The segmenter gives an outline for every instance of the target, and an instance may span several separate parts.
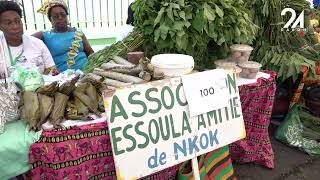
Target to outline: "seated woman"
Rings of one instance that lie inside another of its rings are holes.
[[[6,73],[10,66],[21,64],[30,63],[35,64],[41,72],[48,71],[54,67],[54,62],[49,51],[42,41],[34,37],[23,35],[23,26],[21,21],[22,11],[19,5],[12,1],[0,1],[0,29],[2,32],[0,36],[0,74]],[[4,133],[0,135],[0,179],[9,179],[26,172],[30,169],[29,160],[29,152],[30,146],[40,138],[41,131],[37,132],[30,131],[25,121],[14,121],[6,124]]]
[[[81,70],[85,67],[88,62],[88,56],[93,53],[93,51],[88,41],[83,33],[79,30],[72,28],[68,26],[68,19],[67,17],[68,13],[66,3],[62,0],[47,0],[44,4],[42,8],[37,11],[44,14],[48,16],[48,18],[52,24],[53,28],[52,30],[44,32],[38,32],[32,35],[38,38],[44,41],[44,42],[50,51],[53,57],[55,63],[57,67],[61,72],[70,69]]]
[[[41,73],[47,73],[52,70],[56,72],[53,73],[58,73],[54,70],[55,65],[51,55],[49,51],[42,41],[36,38],[31,36],[23,35],[23,25],[21,19],[22,15],[22,11],[19,5],[14,2],[10,1],[0,1],[0,29],[3,33],[0,34],[0,40],[1,46],[0,53],[1,51],[0,62],[0,73],[3,77],[4,68],[10,69],[8,68],[19,64],[22,65],[27,63],[31,63],[37,66]]]

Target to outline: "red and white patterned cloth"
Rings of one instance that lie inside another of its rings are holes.
[[[105,122],[90,125],[76,126],[58,130],[52,130],[44,131],[39,141],[31,146],[30,151],[30,156],[29,160],[32,167],[31,173],[32,179],[37,180],[44,179],[48,180],[59,179],[80,180],[89,179],[106,179],[115,180],[115,169],[107,123]],[[178,166],[174,166],[147,177],[145,178],[154,179],[175,179],[178,170]],[[135,162],[127,162],[131,164]]]
[[[241,163],[254,163],[258,164],[263,165],[269,168],[274,168],[274,155],[269,136],[268,130],[271,118],[271,116],[274,100],[276,88],[276,72],[265,71],[270,74],[270,78],[267,79],[263,78],[259,78],[255,83],[247,85],[240,86],[239,88],[243,114],[244,118],[246,131],[247,135],[245,139],[241,140],[230,145],[230,150],[233,161]]]

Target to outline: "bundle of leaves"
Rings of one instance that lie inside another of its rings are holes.
[[[311,12],[310,5],[307,1],[303,0],[248,0],[245,5],[247,8],[252,10],[250,15],[254,21],[261,28],[254,44],[255,48],[251,57],[254,60],[261,62],[264,66],[264,68],[273,70],[278,73],[278,79],[282,81],[290,77],[296,80],[303,66],[311,68],[314,74],[315,61],[320,59],[320,46],[315,38],[313,28],[309,26],[309,18],[308,14]],[[298,16],[301,12],[305,13],[305,24],[306,31],[298,32],[292,30],[288,31],[282,28],[291,17],[290,12],[285,16],[281,16],[281,11],[288,7],[293,8]]]
[[[219,58],[223,58],[227,56],[229,50],[229,46],[234,43],[242,43],[251,44],[255,38],[258,28],[249,17],[245,8],[242,0],[178,0],[136,0],[133,5],[135,22],[134,24],[138,31],[142,32],[146,41],[144,47],[148,55],[152,55],[160,53],[181,53],[190,55],[195,58],[197,66],[208,68],[214,65],[213,60]],[[210,44],[211,50],[209,49]]]

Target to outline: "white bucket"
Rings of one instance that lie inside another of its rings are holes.
[[[156,72],[161,72],[165,75],[163,76],[171,77],[175,77],[180,76],[191,73],[194,67],[194,60],[192,56],[181,54],[160,54],[152,57],[151,62],[151,63],[154,67]]]

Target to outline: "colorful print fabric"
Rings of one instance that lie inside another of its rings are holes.
[[[271,118],[272,111],[276,88],[276,73],[267,71],[271,75],[269,79],[259,78],[257,82],[253,84],[242,86],[239,88],[243,114],[245,122],[245,126],[247,135],[246,138],[230,145],[231,156],[233,161],[241,163],[247,163],[252,162],[261,165],[263,165],[269,168],[274,168],[274,155],[272,147],[269,136],[268,130]]]

